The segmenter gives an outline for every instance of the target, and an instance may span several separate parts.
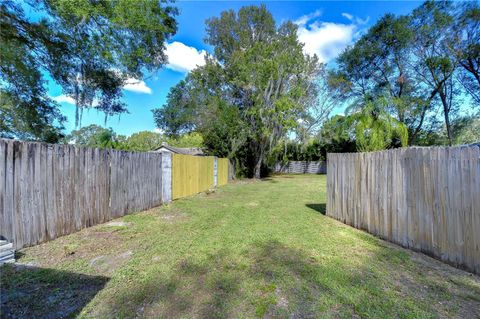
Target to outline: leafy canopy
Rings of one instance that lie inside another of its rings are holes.
[[[271,13],[263,6],[246,6],[236,12],[232,10],[222,12],[220,16],[208,19],[206,23],[206,42],[214,47],[214,56],[206,58],[206,64],[192,71],[186,79],[170,90],[166,105],[154,111],[154,117],[158,127],[173,135],[194,130],[201,133],[210,152],[217,155],[231,157],[245,174],[260,177],[260,173],[268,155],[274,148],[278,142],[297,126],[297,119],[303,115],[312,99],[317,93],[316,78],[321,69],[318,59],[303,53],[303,45],[298,41],[296,25],[288,21],[277,27]]]
[[[457,3],[442,1],[427,1],[406,16],[385,15],[360,38],[357,42],[338,57],[336,70],[330,72],[328,82],[332,91],[344,102],[350,105],[348,112],[353,113],[369,107],[372,103],[385,105],[384,111],[408,128],[409,144],[421,144],[422,137],[443,128],[438,124],[443,121],[448,143],[454,143],[452,123],[462,112],[478,109],[478,93],[480,89],[479,63],[480,27],[480,10],[477,2]]]
[[[128,151],[147,152],[155,150],[165,143],[171,146],[180,147],[203,147],[203,139],[201,135],[196,133],[185,134],[172,138],[160,133],[149,131],[142,131],[134,133],[129,136],[120,135],[114,132],[112,128],[106,128],[93,124],[73,131],[63,139],[63,142],[83,146],[105,148],[110,148]]]
[[[176,32],[177,26],[175,19],[177,9],[169,5],[168,1],[146,0],[91,1],[87,0],[33,0],[22,3],[9,0],[0,2],[0,91],[1,95],[0,124],[2,136],[44,140],[55,139],[51,136],[56,134],[58,139],[64,118],[60,114],[57,104],[47,96],[45,74],[62,87],[64,94],[73,98],[77,106],[76,125],[80,124],[83,108],[95,108],[101,111],[107,116],[126,112],[126,105],[121,101],[123,85],[131,78],[142,78],[145,72],[152,71],[162,66],[167,60],[164,51],[164,42]],[[26,15],[26,10],[35,12],[36,19]]]

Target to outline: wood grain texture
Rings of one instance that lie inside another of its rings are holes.
[[[14,244],[16,249],[37,244],[137,211],[146,210],[169,201],[173,198],[188,196],[214,187],[214,158],[182,155],[172,155],[153,152],[129,152],[115,150],[19,141],[0,139],[0,235]],[[222,185],[228,183],[228,159],[218,159],[218,184]]]
[[[175,199],[192,195],[210,189],[214,187],[214,157],[206,156],[196,156],[173,154],[172,157],[172,198]]]
[[[226,185],[228,183],[229,177],[229,160],[226,158],[218,158],[218,168],[217,166],[218,172],[218,186]]]
[[[443,147],[399,149],[368,153],[357,153],[327,154],[327,215],[357,228],[365,230],[375,235],[408,248],[423,252],[454,265],[460,266],[480,275],[480,149],[476,145],[467,147]]]
[[[109,185],[110,191],[111,212],[113,217],[118,217],[130,213],[151,208],[162,204],[162,187],[161,183],[162,179],[162,153],[150,153],[130,152],[110,150],[110,181]]]
[[[162,201],[161,186],[161,154],[123,152],[94,148],[87,148],[68,145],[56,145],[0,139],[0,235],[14,244],[16,249],[41,243],[126,214],[160,205]]]

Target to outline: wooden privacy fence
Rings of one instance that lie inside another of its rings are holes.
[[[185,188],[194,189],[187,185],[195,185],[195,193],[213,187],[214,174],[213,157],[203,157],[185,156],[185,161],[189,160],[198,164],[191,166],[185,166],[172,160],[172,154],[129,152],[103,149],[8,140],[0,139],[0,236],[14,243],[15,249],[41,243],[126,214],[151,208],[172,200],[172,194],[177,194]],[[183,192],[177,198],[194,193]],[[179,179],[173,182],[173,171]],[[227,172],[218,177],[222,181]]]
[[[206,157],[173,154],[172,163],[172,198],[175,199],[195,194],[214,187],[214,157]]]
[[[480,274],[480,149],[476,147],[445,147],[400,149],[369,153],[328,154],[327,183],[328,194],[327,203],[327,215],[405,247],[424,252],[449,263],[461,266]]]
[[[229,160],[226,158],[218,158],[218,185],[224,185],[228,183],[229,177]]]
[[[325,161],[289,161],[286,163],[276,163],[274,168],[274,172],[277,173],[304,174],[326,174],[327,170],[327,166]]]

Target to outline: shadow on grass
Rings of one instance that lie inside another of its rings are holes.
[[[106,284],[109,278],[101,276],[91,276],[64,271],[59,270],[11,264],[7,264],[0,267],[1,292],[0,297],[1,318],[74,318],[84,307]]]
[[[326,204],[324,203],[320,203],[314,204],[316,203],[312,203],[310,204],[306,204],[307,207],[312,209],[318,212],[323,215],[327,214],[326,213]]]
[[[314,258],[310,256],[304,251],[286,246],[278,241],[274,240],[257,244],[250,253],[253,258],[253,264],[250,270],[250,276],[254,278],[261,286],[262,295],[256,303],[256,314],[258,317],[277,318],[315,318],[326,314],[320,314],[318,310],[318,303],[324,295],[332,295],[329,287],[316,278],[316,274],[325,272],[323,268]]]
[[[86,308],[85,317],[108,318],[253,318],[312,318],[335,317],[345,318],[362,317],[368,318],[421,317],[445,317],[445,309],[449,309],[462,300],[458,317],[471,318],[480,310],[480,300],[474,296],[479,292],[479,288],[463,282],[455,284],[463,290],[449,288],[452,278],[433,268],[425,269],[417,265],[407,271],[408,255],[400,251],[379,247],[350,258],[340,255],[322,256],[309,249],[292,247],[277,240],[268,240],[257,242],[240,250],[221,250],[211,254],[199,254],[194,257],[186,257],[175,264],[166,272],[144,264],[138,269],[125,269],[116,280],[113,291],[109,289]],[[6,265],[1,268],[1,318],[74,318],[104,286],[109,279],[105,277],[89,276],[56,270]],[[419,284],[415,275],[422,272],[429,272]],[[419,300],[439,301],[434,308]],[[381,268],[381,273],[371,265]]]
[[[386,296],[379,298],[373,298],[382,294],[383,281],[371,275],[369,271],[361,267],[351,268],[348,260],[340,259],[336,262],[325,263],[301,249],[292,248],[276,240],[271,240],[253,245],[239,255],[231,251],[221,251],[202,260],[185,259],[179,262],[170,276],[155,275],[147,281],[138,280],[138,284],[115,295],[115,299],[99,312],[91,314],[95,317],[136,317],[145,318],[154,317],[177,318],[220,318],[253,317],[278,318],[311,318],[335,316],[350,317],[357,315],[357,311],[366,315],[370,311],[382,313],[384,307],[394,307],[397,300]]]
[[[240,270],[237,263],[228,259],[228,255],[221,250],[218,254],[211,255],[204,260],[196,260],[184,259],[175,266],[173,274],[169,277],[165,277],[158,273],[152,275],[147,282],[140,284],[133,283],[131,288],[117,295],[114,300],[103,309],[92,309],[91,314],[95,317],[132,317],[149,318],[153,317],[170,318],[187,318],[191,317],[202,318],[223,318],[232,312],[232,304],[237,300],[241,300],[241,294],[239,290],[240,278]]]
[[[461,298],[465,299],[464,292],[447,290],[443,274],[436,274],[431,271],[421,284],[417,283],[414,274],[421,272],[420,267],[409,271],[404,268],[408,256],[386,248],[379,248],[348,258],[342,255],[321,256],[310,250],[290,246],[277,240],[268,240],[257,242],[240,250],[221,250],[211,254],[200,254],[182,259],[165,272],[154,266],[143,265],[140,271],[128,271],[122,279],[123,286],[117,286],[111,297],[105,297],[96,304],[90,304],[85,317],[112,318],[242,318],[321,318],[326,317],[357,318],[393,318],[402,315],[409,317],[440,317],[445,314],[444,309],[439,311],[425,303],[417,303],[417,300],[432,300],[441,301],[442,308],[449,309]],[[479,308],[480,302],[474,300],[462,305],[466,312],[458,314],[468,319]],[[431,282],[430,276],[436,277]],[[445,297],[446,290],[450,294]]]

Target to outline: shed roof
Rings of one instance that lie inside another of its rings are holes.
[[[188,155],[199,156],[203,156],[205,155],[202,149],[200,148],[181,148],[170,146],[166,144],[164,144],[158,148],[153,151],[156,152],[160,152],[163,150],[167,150],[174,153],[179,154]]]

